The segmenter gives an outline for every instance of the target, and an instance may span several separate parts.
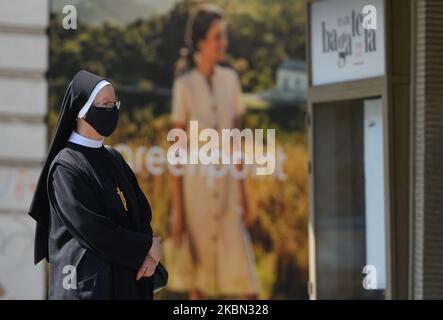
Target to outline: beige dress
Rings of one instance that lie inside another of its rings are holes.
[[[258,293],[258,283],[255,272],[255,265],[250,238],[242,219],[242,212],[239,206],[239,183],[227,170],[220,170],[222,165],[199,165],[188,165],[183,178],[187,231],[197,257],[193,270],[189,275],[191,286],[209,295],[240,295]],[[244,108],[241,102],[241,89],[236,71],[226,67],[216,66],[211,81],[213,87],[210,87],[205,77],[196,68],[176,78],[173,88],[172,113],[172,122],[184,124],[188,127],[187,133],[189,138],[189,121],[198,120],[199,131],[206,128],[212,128],[217,130],[221,137],[221,129],[229,129],[234,128],[234,119],[244,113]]]

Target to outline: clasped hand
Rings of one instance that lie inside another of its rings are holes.
[[[160,237],[153,237],[153,239],[151,247],[142,265],[138,271],[136,278],[137,281],[143,277],[149,277],[153,275],[154,271],[162,256],[161,239]]]

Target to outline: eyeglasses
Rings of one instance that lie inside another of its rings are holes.
[[[107,111],[112,111],[113,108],[116,107],[118,111],[120,108],[121,103],[118,99],[118,101],[108,103],[100,105],[95,105],[96,107],[103,108]]]

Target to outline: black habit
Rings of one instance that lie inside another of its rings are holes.
[[[137,271],[142,264],[152,244],[151,211],[149,203],[138,185],[135,175],[117,151],[112,153],[105,147],[93,148],[69,142],[68,139],[75,127],[75,120],[79,111],[86,102],[92,91],[102,78],[86,71],[80,71],[71,82],[64,97],[54,137],[38,183],[36,192],[29,213],[37,222],[35,246],[35,264],[45,258],[50,262],[49,299],[152,299],[153,293],[152,276],[136,281]],[[121,158],[116,160],[115,154]]]

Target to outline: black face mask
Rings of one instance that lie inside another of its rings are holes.
[[[117,125],[119,117],[119,112],[118,108],[114,106],[111,110],[107,110],[106,108],[102,107],[91,106],[88,111],[85,117],[84,116],[85,121],[89,123],[100,135],[107,137],[111,135],[115,129]]]

